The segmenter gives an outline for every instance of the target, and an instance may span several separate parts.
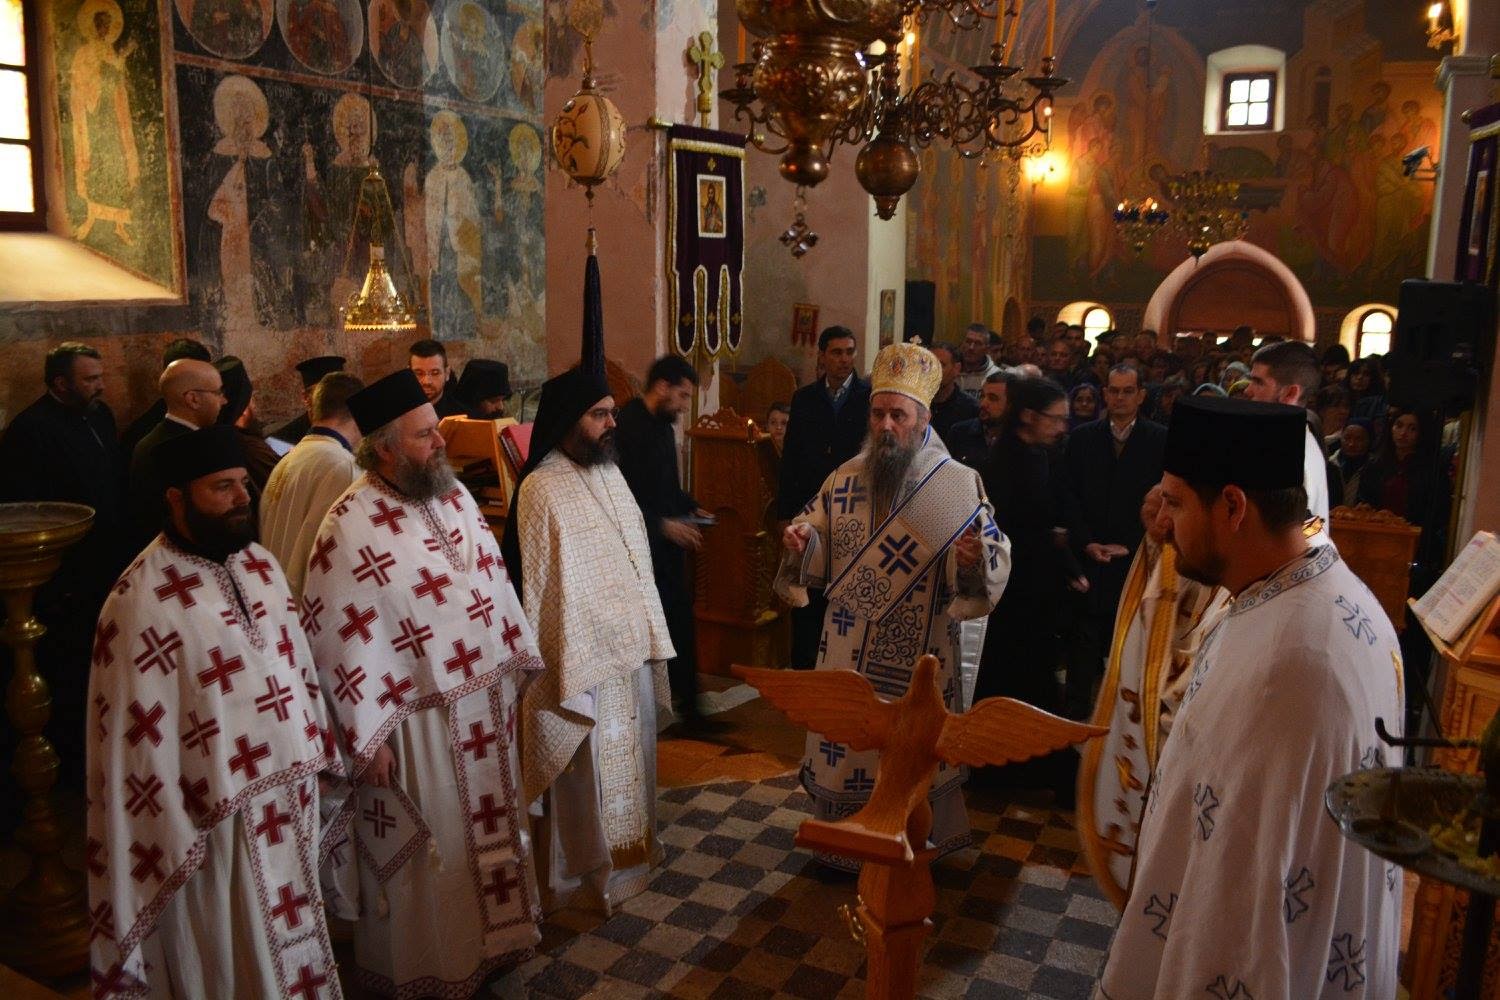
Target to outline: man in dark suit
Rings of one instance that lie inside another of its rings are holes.
[[[961,463],[980,471],[984,469],[994,446],[1001,437],[1006,417],[1008,398],[1008,386],[1012,376],[1005,370],[997,370],[989,375],[982,386],[978,402],[978,416],[955,423],[943,440],[952,456]]]
[[[1112,637],[1114,616],[1134,552],[1145,533],[1139,513],[1146,493],[1161,480],[1167,429],[1138,415],[1146,396],[1139,369],[1123,364],[1111,368],[1104,391],[1107,416],[1074,429],[1064,452],[1064,479],[1071,503],[1070,541],[1085,568],[1089,584],[1081,612],[1072,622],[1067,654],[1066,713],[1075,718],[1087,717],[1092,708],[1093,687],[1100,677]]]
[[[131,457],[137,444],[161,422],[166,412],[166,402],[158,398],[150,407],[127,426],[120,436],[121,451],[123,458],[121,475],[127,475]],[[174,361],[185,359],[201,360],[207,362],[212,360],[209,350],[199,341],[185,337],[172,340],[163,351],[162,366],[163,371]]]
[[[980,408],[977,399],[959,389],[957,381],[961,371],[961,359],[956,348],[946,343],[933,344],[930,349],[941,365],[941,381],[930,407],[930,426],[952,453],[954,443],[949,437],[955,424],[978,417]]]
[[[821,332],[818,348],[823,377],[799,389],[792,397],[790,417],[783,450],[776,505],[778,519],[789,522],[819,491],[828,474],[860,451],[867,431],[870,385],[855,373],[856,336],[850,328],[832,325]],[[792,667],[812,670],[827,606],[822,591],[808,588],[809,605],[792,611]]]

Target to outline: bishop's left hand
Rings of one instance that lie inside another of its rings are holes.
[[[977,519],[966,529],[955,543],[955,551],[958,563],[961,567],[970,568],[977,565],[983,556],[983,545],[979,531]]]

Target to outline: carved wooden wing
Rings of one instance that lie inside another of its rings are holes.
[[[949,765],[999,765],[1033,758],[1104,734],[1108,728],[1063,719],[1016,699],[997,697],[982,700],[964,715],[948,715],[936,747],[936,754]]]
[[[834,742],[845,744],[855,751],[874,749],[884,746],[896,712],[894,705],[880,699],[867,679],[854,671],[841,670],[811,671],[778,670],[734,666],[732,672],[760,691],[763,696],[796,723]]]

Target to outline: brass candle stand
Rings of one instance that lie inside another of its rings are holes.
[[[58,754],[41,732],[52,713],[49,686],[38,670],[33,647],[46,630],[33,614],[34,593],[58,571],[65,551],[84,537],[92,524],[95,511],[84,505],[63,503],[0,503],[0,596],[5,608],[5,623],[0,638],[12,650],[13,668],[6,695],[6,712],[18,735],[13,771],[25,796],[22,820],[14,839],[29,857],[28,871],[0,906],[0,958],[13,967],[45,979],[76,973],[86,966],[89,938],[84,882],[81,874],[66,866],[61,857],[62,829],[49,795],[60,771]]]

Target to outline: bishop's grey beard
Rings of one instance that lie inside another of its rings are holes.
[[[917,450],[916,442],[902,443],[892,431],[882,431],[870,435],[867,439],[864,468],[869,479],[872,502],[876,521],[883,519],[899,497]]]
[[[449,491],[456,485],[457,480],[447,460],[445,450],[440,450],[431,455],[426,462],[419,462],[399,453],[395,456],[393,464],[392,484],[405,496],[418,501],[429,500]]]

